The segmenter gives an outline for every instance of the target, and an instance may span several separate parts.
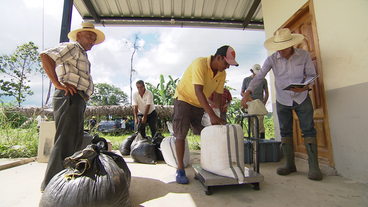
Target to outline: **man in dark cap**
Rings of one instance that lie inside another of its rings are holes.
[[[199,134],[204,127],[201,124],[202,117],[205,111],[209,114],[210,120],[212,125],[226,124],[226,121],[222,118],[218,117],[210,106],[207,100],[212,93],[215,92],[215,106],[221,110],[222,106],[222,95],[226,77],[225,69],[229,68],[230,65],[238,66],[238,64],[235,60],[235,50],[230,46],[226,45],[219,48],[215,54],[208,57],[201,57],[194,60],[186,70],[177,86],[174,97],[175,98],[174,102],[173,125],[174,136],[176,137],[176,146],[177,160],[178,164],[176,174],[176,182],[180,184],[187,184],[189,181],[185,173],[183,160],[185,149],[185,139],[190,126],[192,129],[194,134]]]

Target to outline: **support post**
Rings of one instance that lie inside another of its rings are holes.
[[[69,38],[67,36],[70,31],[71,25],[72,12],[73,0],[64,0],[64,4],[62,18],[61,30],[60,37],[60,43],[63,42],[68,42],[69,40]]]

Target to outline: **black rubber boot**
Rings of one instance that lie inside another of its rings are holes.
[[[308,178],[312,180],[322,180],[322,173],[319,167],[318,156],[317,142],[315,137],[306,137],[304,138],[305,146],[307,151],[308,157],[309,170],[308,174]]]
[[[285,163],[283,167],[277,168],[277,174],[282,175],[287,175],[293,172],[294,172],[298,171],[296,170],[294,154],[294,150],[293,141],[292,137],[282,137],[282,148],[285,159]]]

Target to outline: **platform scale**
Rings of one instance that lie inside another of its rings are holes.
[[[241,185],[246,184],[254,184],[253,190],[260,190],[259,183],[260,182],[264,181],[264,177],[259,172],[259,131],[258,120],[257,116],[253,115],[243,115],[241,121],[241,125],[243,128],[243,119],[247,117],[248,123],[248,137],[244,136],[244,138],[248,139],[253,140],[253,158],[254,167],[253,170],[245,167],[244,171],[245,179],[243,184],[239,184],[237,179],[221,176],[206,171],[202,168],[200,164],[196,164],[192,165],[195,175],[194,179],[199,180],[204,187],[206,196],[212,194],[211,188],[215,186]],[[250,137],[251,133],[250,126],[252,116],[254,122],[253,127],[254,125],[254,137]],[[252,150],[248,150],[251,152]]]

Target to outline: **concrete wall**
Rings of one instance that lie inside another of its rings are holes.
[[[368,23],[368,1],[364,0],[344,1],[346,0],[313,0],[314,10],[316,19],[323,72],[330,126],[331,137],[335,167],[338,173],[344,177],[353,180],[364,183],[368,183],[368,159],[366,159],[368,144],[368,93],[365,89],[368,85],[368,31],[367,27]],[[266,37],[268,38],[303,5],[308,1],[304,0],[262,0]],[[272,94],[273,107],[275,105],[274,88]],[[275,129],[278,125],[277,120],[275,120]],[[279,132],[275,130],[275,135],[279,136]],[[273,77],[271,80],[273,86]]]
[[[318,33],[325,87],[330,124],[330,128],[335,165],[338,173],[347,178],[361,182],[368,183],[368,161],[367,157],[368,139],[368,94],[367,90],[368,86],[368,11],[368,0],[355,0],[351,1],[337,0],[313,0]]]

